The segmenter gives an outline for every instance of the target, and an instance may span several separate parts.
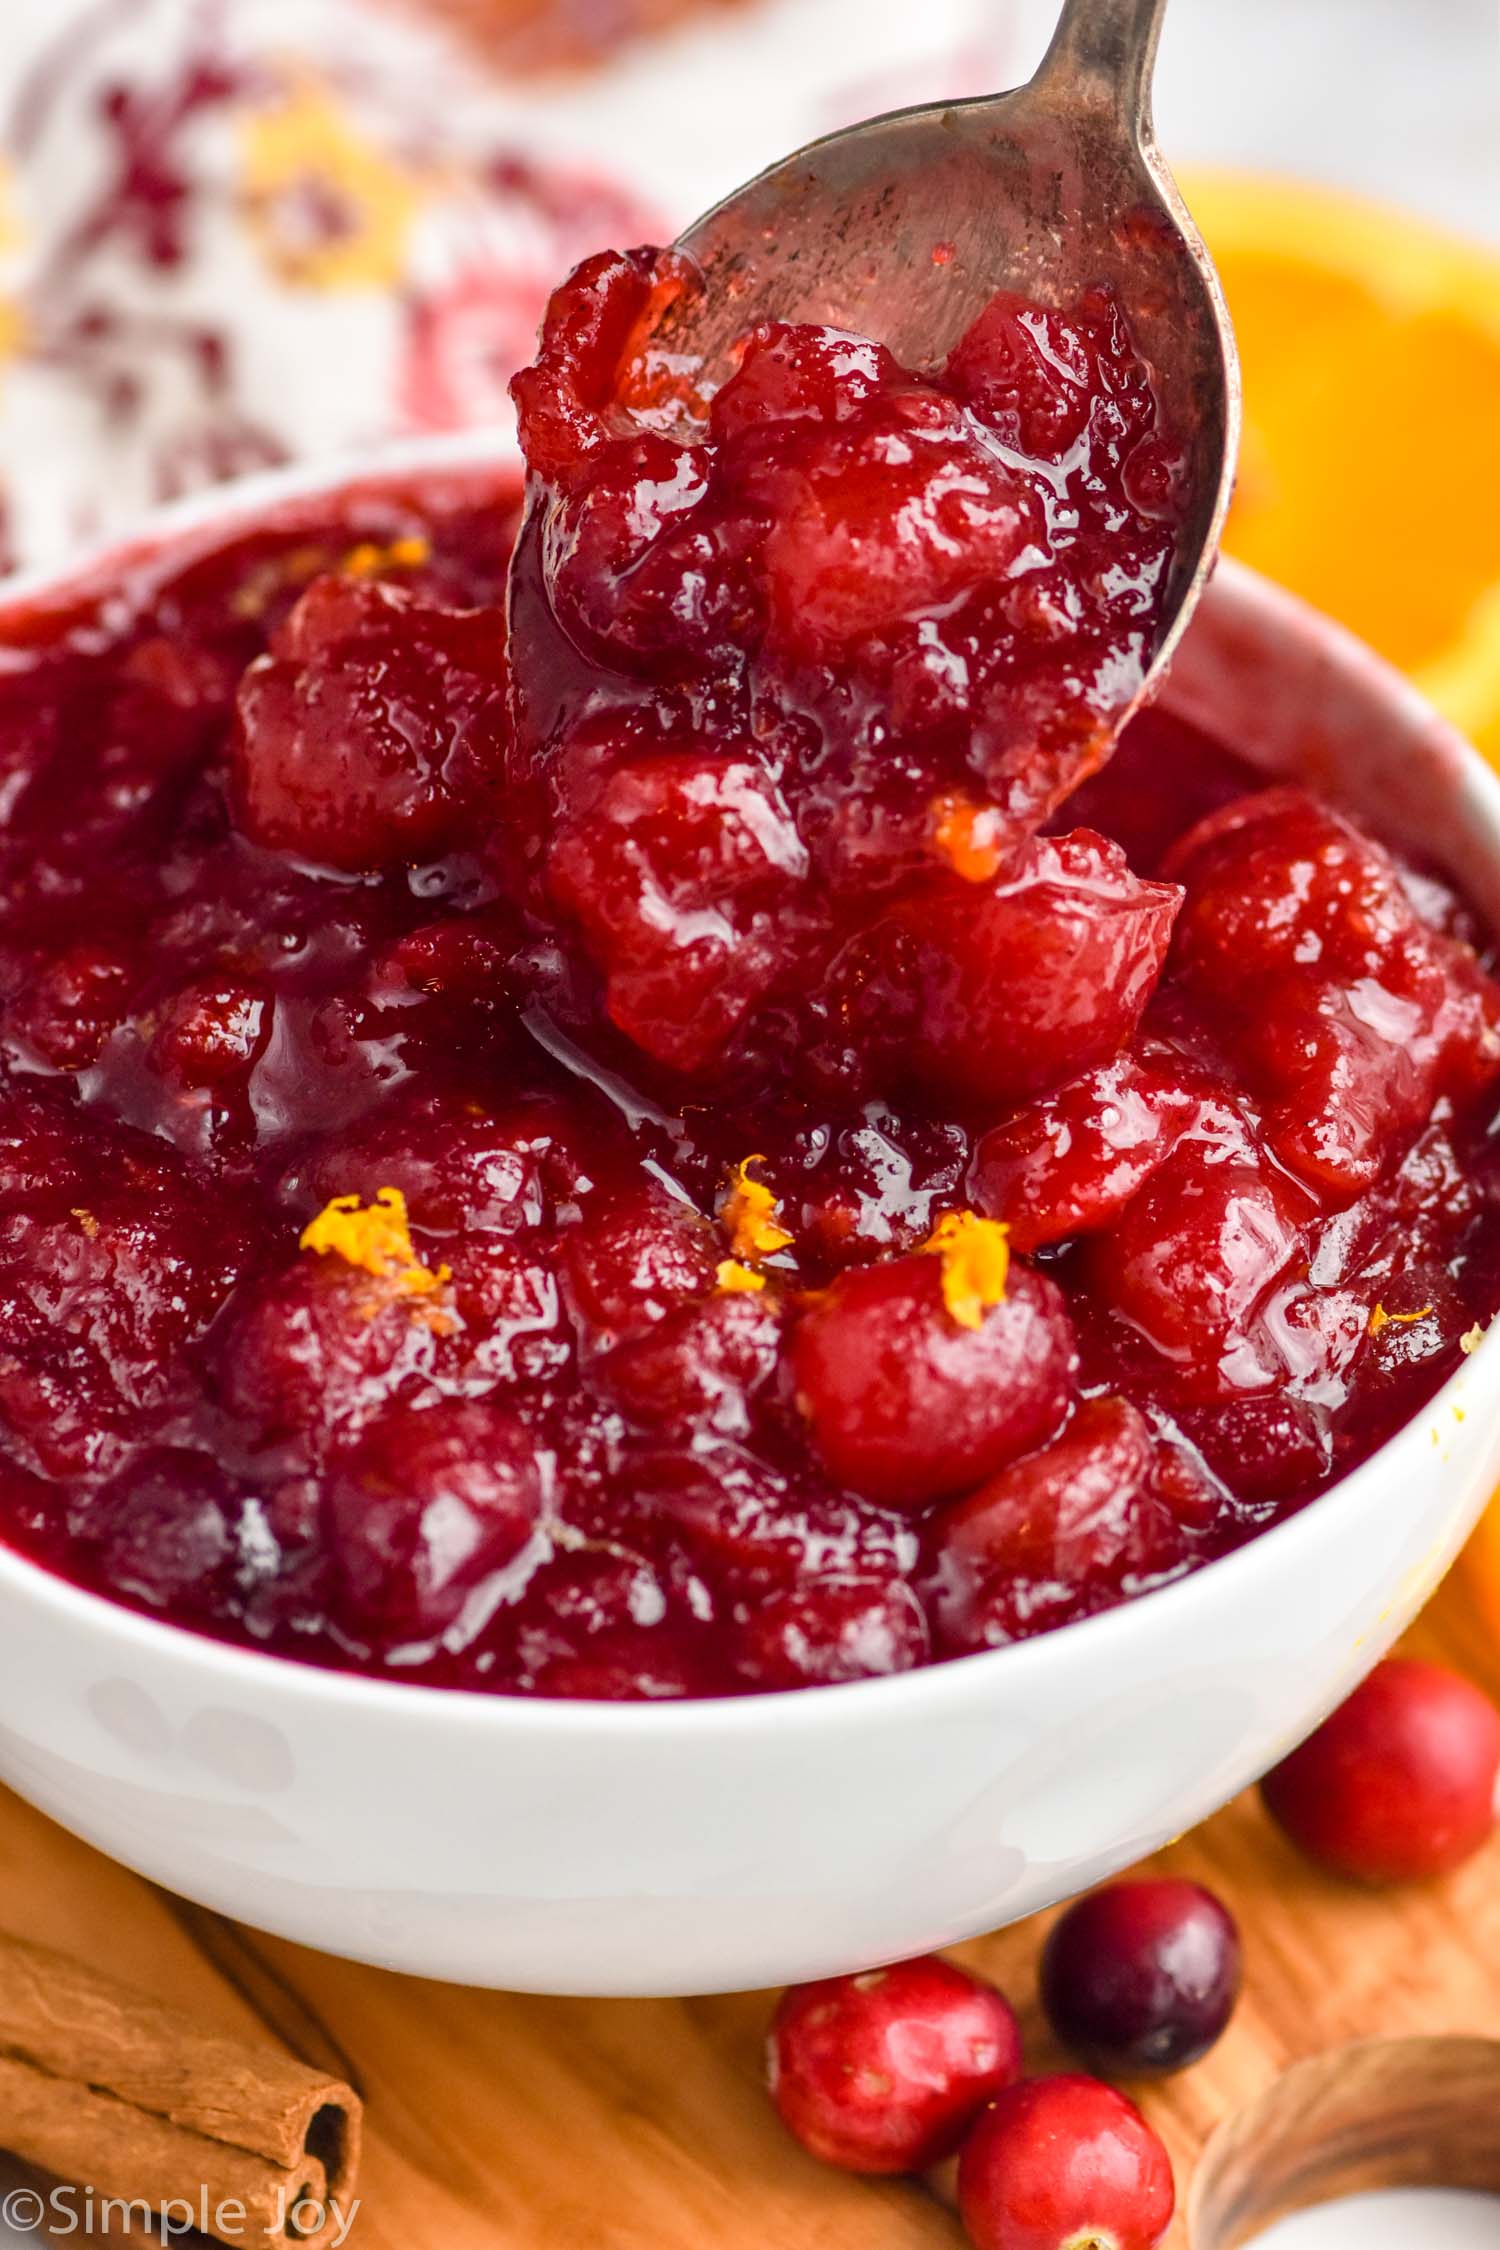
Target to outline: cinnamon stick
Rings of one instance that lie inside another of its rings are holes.
[[[355,2202],[361,2107],[351,2088],[274,2047],[232,2039],[41,1946],[0,1932],[0,2144],[28,2162],[108,2196],[160,2209],[191,2207],[197,2224],[229,2243],[283,2242],[314,2250],[345,2232]]]

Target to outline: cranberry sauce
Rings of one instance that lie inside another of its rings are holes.
[[[511,591],[510,657],[500,603],[520,494],[472,475],[370,490],[123,563],[98,586],[11,623],[0,674],[0,1520],[14,1544],[81,1583],[200,1630],[334,1666],[500,1691],[610,1698],[723,1694],[850,1680],[1010,1641],[1115,1604],[1223,1554],[1324,1487],[1429,1398],[1498,1301],[1490,1146],[1500,1007],[1463,902],[1343,816],[1160,716],[1136,720],[1105,771],[1110,715],[1148,660],[1171,550],[1171,461],[1118,315],[1100,300],[1065,318],[1004,302],[985,315],[938,382],[920,383],[850,338],[772,331],[706,409],[628,339],[667,274],[624,259],[594,265],[560,302],[522,409],[536,480]]]

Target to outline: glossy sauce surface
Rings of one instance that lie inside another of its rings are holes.
[[[501,603],[521,495],[471,474],[364,492],[153,557],[12,628],[0,673],[0,1515],[11,1541],[82,1583],[197,1628],[318,1662],[499,1691],[612,1698],[736,1693],[853,1679],[1005,1642],[1127,1599],[1220,1555],[1322,1489],[1428,1398],[1497,1303],[1491,1141],[1500,1005],[1463,902],[1339,815],[1163,717],[1143,717],[1097,771],[1159,624],[1172,546],[1172,453],[1113,307],[991,309],[939,379],[918,382],[854,339],[775,331],[706,410],[632,343],[664,270],[617,259],[562,297],[522,417],[535,479],[505,626]]]

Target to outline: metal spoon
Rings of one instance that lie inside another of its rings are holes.
[[[727,371],[731,347],[750,325],[768,319],[819,321],[875,338],[917,369],[938,363],[992,295],[1005,286],[1044,303],[1064,306],[1095,282],[1112,285],[1154,374],[1164,421],[1186,448],[1188,503],[1162,637],[1140,695],[1147,694],[1176,646],[1212,566],[1230,495],[1239,428],[1240,386],[1232,328],[1212,264],[1155,143],[1149,98],[1164,0],[1065,0],[1049,50],[1029,84],[996,96],[894,112],[817,141],[764,172],[700,218],[678,240],[705,275],[706,289],[676,303],[656,333],[661,346],[703,359],[710,375]]]

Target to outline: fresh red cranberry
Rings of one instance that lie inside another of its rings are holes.
[[[500,769],[505,739],[503,641],[495,618],[442,609],[395,585],[330,576],[316,578],[277,635],[269,656],[252,666],[241,685],[232,755],[233,800],[242,829],[257,843],[339,870],[362,871],[429,857],[451,838],[465,814],[477,812]]]
[[[900,1036],[904,1069],[961,1101],[995,1107],[1050,1093],[1082,1072],[1113,1059],[1135,1028],[1163,969],[1180,893],[1171,885],[1144,883],[1131,873],[1117,847],[1083,831],[1033,843],[1014,870],[987,887],[949,875],[912,888],[877,934],[880,966],[855,1003],[875,1029]]]
[[[1239,1994],[1242,1952],[1236,1923],[1218,1898],[1198,1884],[1175,1878],[1146,1878],[1117,1884],[1091,1894],[1066,1909],[1048,1934],[1041,1965],[1042,2002],[1057,2036],[1091,2065],[1127,2077],[1164,2075],[1184,2069],[1209,2051],[1226,2028]]]
[[[393,1403],[368,1426],[358,1444],[335,1461],[328,1492],[328,1533],[341,1619],[356,1636],[378,1646],[427,1639],[449,1626],[480,1583],[515,1560],[535,1529],[544,1496],[535,1430],[490,1399],[454,1399],[421,1406]]]
[[[883,1969],[792,1987],[777,2008],[768,2038],[768,2077],[773,2101],[784,2123],[802,2144],[823,2161],[866,2174],[894,2174],[919,2170],[951,2153],[984,2103],[1016,2081],[1021,2067],[1020,2035],[1013,2013],[998,1991],[937,1956],[924,1956]]]
[[[932,1557],[929,1602],[939,1645],[953,1653],[1004,1644],[1105,1607],[1182,1568],[1191,1550],[1168,1501],[1152,1486],[1156,1448],[1138,1410],[1118,1398],[1083,1403],[1061,1437],[1007,1467],[934,1517],[927,1534]]]
[[[819,1456],[837,1481],[886,1506],[912,1510],[976,1483],[1049,1435],[1064,1417],[1077,1376],[1074,1346],[1061,1292],[1048,1277],[1019,1265],[1012,1266],[1004,1297],[985,1311],[978,1327],[960,1326],[944,1300],[939,1258],[921,1253],[845,1273],[804,1315],[793,1333],[791,1357],[797,1397]]]
[[[1500,1797],[1500,1711],[1476,1686],[1445,1668],[1409,1659],[1391,1659],[1380,1665],[1342,1707],[1268,1776],[1262,1785],[1266,1806],[1294,1843],[1320,1866],[1356,1881],[1379,1885],[1416,1881],[1447,1874],[1471,1858],[1493,1834]]]
[[[1155,2250],[1170,2225],[1175,2206],[1175,2186],[1169,2157],[1158,2136],[1127,2098],[1092,2077],[1067,2074],[1035,2079],[1006,2089],[984,2110],[964,2144],[959,2161],[958,2188],[960,2215],[974,2250]]]

